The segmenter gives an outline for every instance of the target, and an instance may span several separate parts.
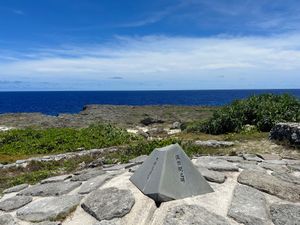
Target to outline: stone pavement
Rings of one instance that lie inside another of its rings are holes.
[[[141,157],[126,164],[120,165],[91,168],[72,174],[47,179],[36,185],[21,185],[8,189],[0,201],[0,225],[128,225],[184,225],[188,224],[207,225],[235,225],[239,224],[256,225],[295,225],[300,224],[300,160],[265,160],[255,155],[248,155],[240,156],[210,156],[194,158],[192,161],[215,191],[211,193],[162,203],[158,208],[153,200],[142,194],[129,180],[132,173],[138,166],[136,162],[140,163],[147,157]]]

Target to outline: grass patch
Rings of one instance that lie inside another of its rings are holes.
[[[138,136],[127,133],[125,130],[109,125],[101,124],[93,125],[87,128],[78,129],[70,128],[60,128],[38,129],[34,129],[12,130],[0,133],[0,162],[5,163],[14,161],[18,158],[23,158],[34,155],[54,154],[75,151],[80,148],[86,149],[101,148],[107,147],[127,144],[133,141],[136,141],[140,139]]]

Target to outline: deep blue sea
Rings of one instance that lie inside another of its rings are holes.
[[[285,93],[289,93],[300,98],[300,89],[290,89],[286,90],[280,89],[282,90],[206,90],[184,91],[72,91],[50,92],[0,92],[0,113],[31,112],[40,112],[45,114],[54,115],[61,113],[77,113],[82,110],[83,106],[89,104],[101,104],[124,105],[160,105],[164,104],[173,105],[195,105],[218,106],[226,104],[236,99],[241,99],[253,95],[265,93],[273,93],[278,94]]]

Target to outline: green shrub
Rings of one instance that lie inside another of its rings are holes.
[[[199,131],[211,134],[219,134],[242,131],[247,124],[256,126],[259,131],[267,132],[278,122],[300,122],[300,100],[288,94],[279,95],[267,94],[257,96],[253,96],[243,100],[237,100],[227,106],[215,111],[211,119],[201,123],[198,127]]]

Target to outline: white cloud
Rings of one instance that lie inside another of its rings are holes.
[[[129,37],[116,37],[116,42],[83,47],[66,47],[58,49],[41,49],[17,55],[0,55],[0,58],[11,58],[15,60],[0,62],[0,78],[18,79],[24,77],[46,81],[50,80],[95,80],[101,81],[115,76],[122,77],[122,81],[146,82],[151,81],[169,82],[176,81],[178,86],[188,81],[192,84],[200,84],[205,81],[209,88],[231,88],[230,84],[235,87],[242,82],[252,82],[255,89],[255,84],[270,79],[275,88],[282,84],[282,79],[290,85],[300,85],[300,35],[296,34],[267,37],[224,37],[220,36],[207,38],[170,37],[163,36]],[[220,77],[227,82],[225,86],[220,83]]]

